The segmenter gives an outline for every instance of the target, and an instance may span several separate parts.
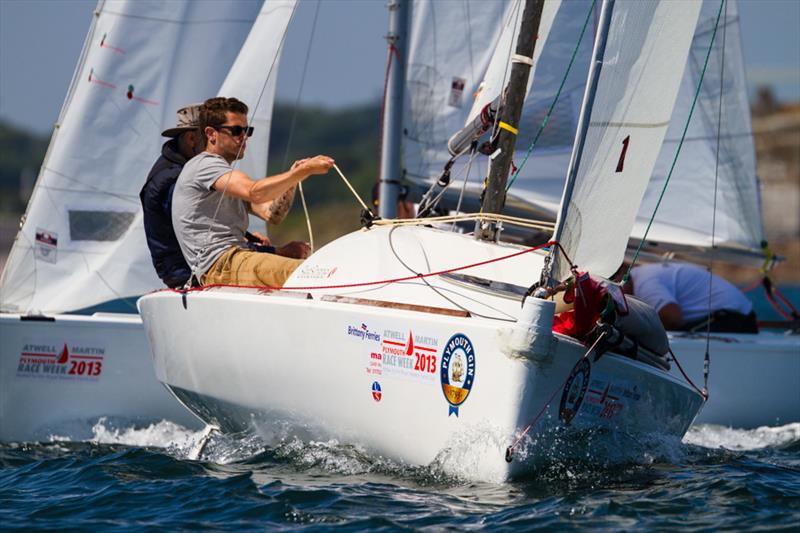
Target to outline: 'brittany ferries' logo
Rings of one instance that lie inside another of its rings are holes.
[[[365,323],[361,323],[360,327],[348,325],[347,330],[348,335],[357,337],[363,340],[367,340],[379,342],[381,341],[381,335],[374,331],[370,331],[368,327]]]

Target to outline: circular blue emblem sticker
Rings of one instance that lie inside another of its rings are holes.
[[[588,358],[582,358],[575,366],[571,372],[565,384],[560,403],[559,411],[559,415],[561,419],[565,424],[569,425],[581,406],[586,392],[588,388],[591,366]]]
[[[465,402],[474,383],[475,371],[475,352],[471,342],[464,334],[459,333],[452,336],[445,345],[440,366],[440,378],[444,395],[450,406],[448,416],[452,414],[458,415],[459,406]]]

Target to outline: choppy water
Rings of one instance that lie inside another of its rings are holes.
[[[188,459],[197,450],[201,435],[164,422],[144,429],[114,429],[103,420],[93,427],[94,437],[88,442],[55,441],[36,445],[0,445],[0,529],[89,528],[118,529],[287,529],[316,527],[351,529],[497,529],[540,528],[609,530],[652,529],[748,529],[791,530],[800,524],[800,424],[744,431],[708,426],[693,427],[682,442],[669,444],[657,453],[645,453],[605,467],[554,459],[527,479],[503,484],[480,483],[449,477],[436,467],[410,467],[369,455],[359,448],[330,442],[304,442],[292,437],[271,448],[253,438],[212,437],[200,460]]]

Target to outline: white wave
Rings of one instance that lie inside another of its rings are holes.
[[[101,417],[92,427],[92,437],[88,440],[93,443],[106,444],[119,444],[128,446],[165,448],[177,446],[182,448],[189,447],[198,439],[202,432],[189,430],[177,424],[165,420],[142,427],[131,426],[127,427],[116,427],[108,421],[105,417]]]
[[[690,428],[683,440],[685,443],[710,448],[722,448],[737,451],[757,450],[772,447],[780,447],[800,440],[800,423],[793,423],[782,426],[776,427],[765,426],[750,430],[729,428],[715,425],[695,425]]]

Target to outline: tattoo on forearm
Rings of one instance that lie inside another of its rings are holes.
[[[268,210],[268,214],[267,219],[270,224],[280,224],[285,218],[294,201],[296,186],[286,191],[272,202]]]

